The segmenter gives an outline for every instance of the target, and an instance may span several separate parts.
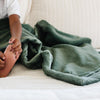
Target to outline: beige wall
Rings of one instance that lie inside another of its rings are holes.
[[[32,6],[31,10],[30,15],[26,17],[25,23],[28,23],[34,27],[34,24],[38,21],[42,19],[44,19],[51,23],[53,25],[60,30],[65,32],[77,35],[82,36],[90,37],[93,41],[93,46],[97,48],[99,48],[100,46],[100,41],[99,43],[100,35],[100,0],[32,0]]]

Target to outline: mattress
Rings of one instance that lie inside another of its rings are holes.
[[[28,69],[24,66],[20,64],[15,64],[15,65],[8,77],[4,78],[0,78],[0,99],[3,100],[11,100],[12,97],[12,100],[45,100],[81,100],[99,100],[100,96],[100,82],[95,83],[90,85],[83,86],[79,86],[71,84],[69,84],[69,83],[54,79],[48,76],[47,77],[41,69],[34,70]],[[100,49],[97,50],[100,51]]]

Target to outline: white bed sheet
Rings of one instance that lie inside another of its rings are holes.
[[[35,70],[31,70],[26,68],[22,65],[20,64],[16,64],[8,77],[4,78],[0,78],[0,100],[34,100],[32,99],[37,100],[100,100],[100,82],[95,83],[90,85],[83,86],[79,86],[75,85],[69,83],[54,79],[45,75],[42,70],[42,69]]]

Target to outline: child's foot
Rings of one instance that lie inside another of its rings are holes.
[[[10,51],[11,49],[11,45],[8,45],[4,52],[5,58],[5,65],[4,69],[1,69],[0,72],[0,77],[6,77],[9,73],[13,67],[20,55],[21,54],[16,53],[16,55],[14,52]]]

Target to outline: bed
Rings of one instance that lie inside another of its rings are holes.
[[[86,36],[92,39],[93,40],[92,44],[97,51],[100,51],[100,42],[98,42],[100,37],[100,30],[98,26],[100,26],[100,17],[99,19],[100,11],[100,6],[99,8],[100,1],[98,0],[42,0],[42,3],[41,0],[19,0],[19,4],[21,5],[21,22],[24,23],[29,24],[34,27],[35,23],[41,19],[45,19],[46,20],[59,29],[65,32],[70,33],[81,36]],[[0,79],[0,99],[3,100],[12,100],[10,99],[17,100],[81,100],[99,100],[100,98],[100,82],[95,83],[90,85],[83,86],[79,86],[75,85],[69,83],[54,79],[45,75],[42,69],[33,70],[29,69],[22,65],[17,63],[12,70],[8,77]]]
[[[90,85],[83,86],[79,86],[71,84],[58,80],[54,79],[50,77],[46,76],[42,70],[43,69],[32,70],[25,68],[26,67],[20,64],[16,64],[13,69],[9,76],[5,78],[1,78],[0,81],[0,98],[3,100],[11,100],[9,99],[18,100],[34,100],[32,99],[39,100],[72,100],[99,100],[100,96],[100,82],[95,83]]]

